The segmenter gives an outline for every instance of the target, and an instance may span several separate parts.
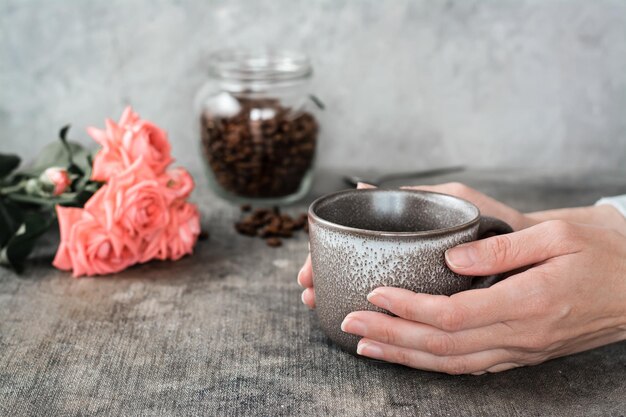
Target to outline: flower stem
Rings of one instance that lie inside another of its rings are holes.
[[[0,188],[0,195],[7,195],[20,191],[24,188],[24,184],[25,183],[21,182],[20,183],[10,186]]]

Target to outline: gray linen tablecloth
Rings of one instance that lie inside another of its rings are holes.
[[[198,244],[194,255],[177,262],[152,262],[111,277],[74,279],[50,266],[56,236],[49,235],[22,275],[0,269],[0,416],[41,415],[216,415],[220,416],[279,415],[397,416],[401,415],[448,416],[621,416],[626,414],[626,343],[619,343],[569,357],[553,360],[538,366],[481,376],[451,376],[369,361],[346,354],[328,342],[318,326],[315,315],[301,304],[296,275],[308,249],[305,234],[286,241],[282,248],[268,248],[262,240],[236,235],[231,224],[239,217],[239,209],[214,198],[201,179],[194,198],[202,210],[204,227],[210,230],[211,238]],[[549,176],[532,173],[491,171],[454,176],[522,210],[594,203],[600,196],[626,192],[626,174]],[[326,182],[317,193],[336,187]],[[304,211],[307,202],[288,210]]]

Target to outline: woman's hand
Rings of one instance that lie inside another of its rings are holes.
[[[458,246],[446,252],[446,262],[451,269],[462,275],[489,275],[526,267],[531,267],[489,288],[460,292],[449,297],[415,293],[399,288],[378,288],[367,297],[370,302],[397,315],[396,317],[369,311],[350,312],[342,324],[342,330],[364,337],[359,343],[358,354],[417,368],[454,374],[496,372],[520,366],[537,364],[549,359],[574,353],[626,339],[626,236],[610,229],[558,221],[548,221],[511,234],[497,236]],[[301,282],[311,284],[310,268],[308,260]]]
[[[480,210],[482,214],[495,217],[503,220],[513,227],[514,230],[520,230],[537,223],[539,220],[534,220],[518,211],[499,202],[471,188],[459,183],[448,183],[443,185],[412,187],[404,187],[402,188],[437,192],[452,195],[468,200],[477,206]],[[305,288],[301,296],[303,303],[311,308],[315,308],[315,296],[312,277],[311,260],[309,255],[298,275],[298,283]],[[358,188],[373,188],[372,186],[360,183]]]
[[[587,224],[611,228],[626,236],[626,219],[614,206],[604,205],[549,210],[530,213],[526,215],[531,221],[536,223],[551,220],[565,220],[570,222]]]

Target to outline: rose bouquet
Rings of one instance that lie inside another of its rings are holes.
[[[109,274],[120,271],[134,264],[156,259],[176,260],[191,253],[200,233],[199,215],[197,207],[186,201],[194,187],[193,179],[184,168],[168,169],[172,161],[170,145],[166,133],[154,124],[140,118],[131,108],[127,108],[118,123],[107,119],[105,129],[88,128],[88,133],[101,147],[93,158],[86,149],[66,139],[68,127],[62,128],[59,142],[49,146],[29,169],[14,172],[21,161],[16,155],[0,155],[0,263],[20,270],[39,237],[59,220],[60,242],[53,264],[56,268],[72,271],[74,276]]]

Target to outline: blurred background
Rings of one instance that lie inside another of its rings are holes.
[[[28,155],[55,138],[59,127],[70,122],[74,127],[70,136],[84,143],[91,143],[84,129],[88,125],[103,126],[105,117],[118,118],[126,104],[132,104],[143,117],[154,121],[169,132],[175,158],[193,171],[201,168],[196,117],[193,112],[194,95],[207,79],[207,57],[213,50],[234,47],[279,46],[308,52],[316,69],[312,90],[327,106],[320,116],[321,132],[317,166],[333,169],[391,171],[463,164],[478,168],[508,168],[591,173],[602,170],[626,170],[626,2],[622,0],[344,1],[302,1],[286,0],[226,1],[124,0],[90,1],[2,0],[0,8],[0,151]]]

